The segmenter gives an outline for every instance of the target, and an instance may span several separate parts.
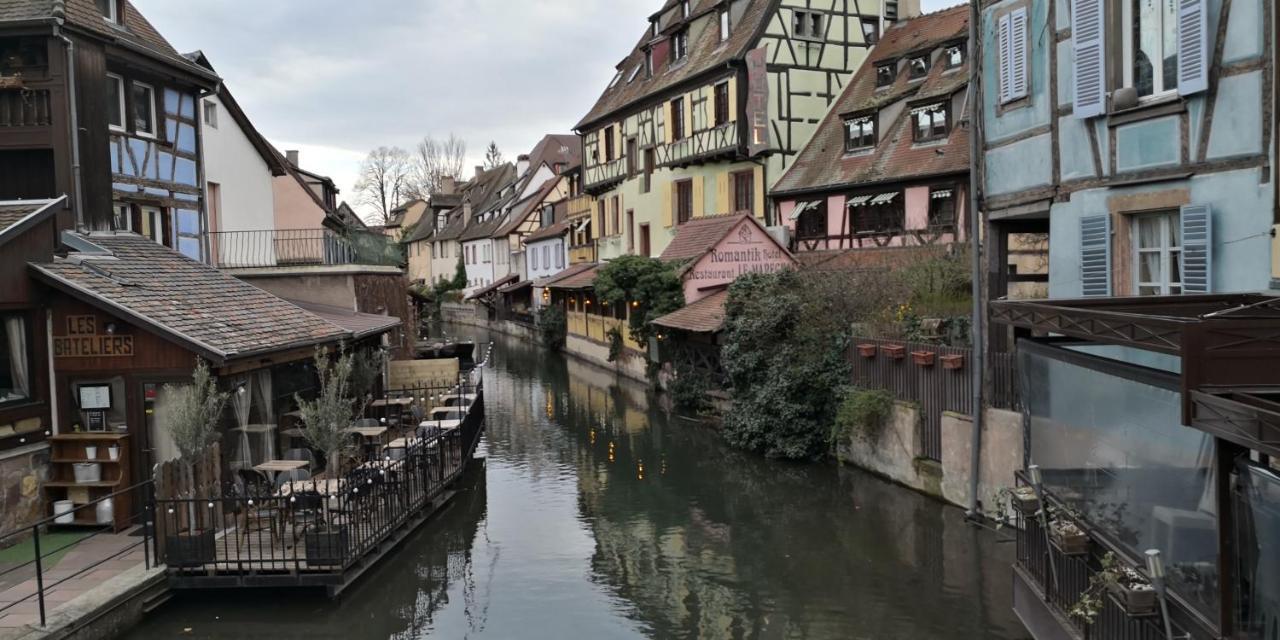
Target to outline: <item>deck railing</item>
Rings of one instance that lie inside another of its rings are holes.
[[[405,262],[403,248],[390,237],[372,231],[349,231],[341,234],[328,229],[293,229],[287,230],[235,231],[210,232],[208,236],[210,249],[215,266],[228,269],[249,268],[364,265],[373,266],[403,266]]]
[[[0,91],[0,127],[22,127],[45,126],[52,124],[51,94],[48,89],[5,89]]]

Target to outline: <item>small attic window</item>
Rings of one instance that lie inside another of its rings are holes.
[[[119,5],[119,0],[96,0],[96,4],[99,11],[106,20],[115,24],[121,24]]]
[[[964,64],[965,51],[962,45],[957,44],[947,47],[944,52],[945,66],[947,70],[958,68]]]
[[[620,81],[623,75],[623,73],[620,69],[607,87],[610,89],[614,88]]]
[[[881,64],[876,67],[876,88],[891,86],[894,82],[896,77],[896,63],[891,62],[889,63]]]
[[[636,65],[628,75],[627,84],[633,82],[636,78],[644,65]]]
[[[917,57],[911,58],[908,65],[909,69],[909,79],[914,80],[926,77],[928,75],[930,66],[930,59],[928,55],[923,55]]]

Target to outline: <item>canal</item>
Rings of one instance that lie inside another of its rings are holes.
[[[487,433],[476,456],[485,457],[466,477],[451,507],[412,536],[401,550],[335,602],[318,593],[256,592],[197,592],[180,594],[123,637],[132,640],[182,638],[374,639],[461,638],[706,638],[1009,639],[1026,637],[1010,610],[1012,545],[1005,535],[965,524],[961,511],[849,468],[772,462],[727,448],[710,427],[663,413],[648,397],[644,385],[614,378],[610,372],[495,334],[494,365],[485,378]],[[490,336],[469,329],[481,342]]]

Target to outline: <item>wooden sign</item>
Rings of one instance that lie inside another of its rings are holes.
[[[767,59],[767,51],[764,46],[747,52],[745,59],[747,69],[748,91],[746,108],[747,124],[749,128],[748,155],[754,157],[769,150],[771,146],[769,127],[769,93]]]
[[[67,317],[67,336],[54,336],[53,341],[54,358],[123,357],[132,357],[134,353],[133,336],[111,334],[97,335],[98,325],[96,315],[73,315]]]

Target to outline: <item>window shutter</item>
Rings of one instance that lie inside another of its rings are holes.
[[[1000,99],[1002,104],[1028,97],[1027,22],[1027,9],[1020,8],[1002,17],[999,24],[999,36],[1000,76],[999,81]]]
[[[1181,268],[1182,293],[1210,293],[1212,289],[1212,218],[1210,205],[1194,204],[1181,207],[1181,237],[1182,245]]]
[[[732,198],[732,193],[730,188],[731,178],[730,174],[726,171],[716,175],[716,197],[715,214],[731,213],[735,213],[735,204]]]
[[[663,222],[665,227],[670,228],[674,226],[674,211],[675,207],[674,196],[673,183],[669,181],[665,181],[662,185],[663,202]]]
[[[692,182],[692,197],[693,201],[692,212],[692,217],[703,217],[705,214],[705,180],[704,176],[696,176]]]
[[[1080,248],[1082,295],[1088,297],[1111,297],[1111,220],[1109,215],[1084,216],[1080,222],[1081,228]]]
[[[1001,104],[1009,102],[1011,93],[1012,63],[1013,65],[1011,45],[1012,44],[1011,27],[1012,21],[1009,13],[1000,18],[998,27],[999,33],[999,94]]]
[[[1074,52],[1074,115],[1081,119],[1099,115],[1105,112],[1106,97],[1104,27],[1104,0],[1072,0],[1072,33]]]
[[[1208,90],[1208,71],[1207,67],[1208,47],[1206,0],[1179,0],[1178,27],[1178,87],[1180,95],[1188,95]]]

